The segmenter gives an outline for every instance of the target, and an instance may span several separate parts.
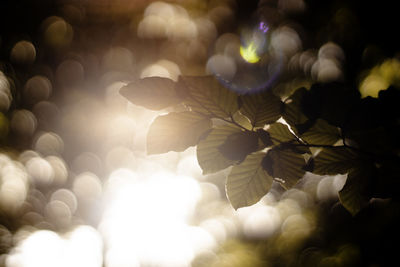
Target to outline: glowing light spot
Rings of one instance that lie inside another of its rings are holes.
[[[240,49],[240,53],[243,59],[249,63],[255,63],[259,61],[260,59],[261,58],[257,55],[256,48],[253,42],[252,42],[246,47],[241,46]]]
[[[269,30],[269,28],[266,23],[262,22],[260,22],[259,27],[260,30],[265,33]]]
[[[28,173],[32,180],[36,185],[43,186],[48,185],[52,183],[54,179],[54,171],[52,167],[48,161],[40,157],[34,157],[29,160],[26,164],[26,168]]]
[[[94,174],[89,172],[84,172],[76,177],[73,183],[72,189],[78,199],[84,200],[87,199],[95,199],[101,195],[102,189],[102,185],[99,178]]]
[[[36,231],[26,231],[19,230],[17,234],[19,236],[17,245],[6,258],[6,266],[13,267],[49,267],[56,266],[65,267],[69,266],[84,267],[93,267],[102,266],[103,259],[102,255],[103,245],[100,235],[95,229],[89,226],[83,225],[61,236],[54,232],[46,230]]]
[[[105,260],[108,266],[112,267],[121,266],[188,266],[200,250],[214,248],[216,243],[214,237],[206,230],[201,227],[188,226],[188,222],[197,203],[201,196],[201,191],[199,185],[193,178],[186,176],[177,176],[167,171],[156,172],[144,179],[128,169],[118,169],[111,174],[105,188],[106,197],[110,199],[109,204],[103,216],[99,229],[104,235],[107,248]],[[223,226],[217,224],[219,231]]]
[[[380,65],[378,65],[371,69],[369,73],[359,85],[359,90],[362,97],[372,96],[376,98],[381,90],[386,90],[390,85],[399,86],[400,82],[400,75],[398,74],[398,70],[400,66],[400,61],[396,59],[387,59]]]

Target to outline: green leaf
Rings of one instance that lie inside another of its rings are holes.
[[[254,127],[262,127],[266,124],[272,123],[279,119],[281,116],[282,107],[283,103],[281,102],[280,98],[276,96],[269,92],[261,94],[256,94],[244,95],[239,98],[242,104],[240,112],[249,118],[251,122]]]
[[[235,122],[246,129],[250,131],[254,130],[253,129],[253,127],[249,119],[244,115],[239,112],[241,111],[237,111],[233,116],[232,118],[234,122]]]
[[[359,163],[357,155],[353,150],[343,147],[334,147],[330,148],[325,148],[314,158],[313,163],[313,173],[321,175],[330,175],[343,174],[349,171],[354,165]]]
[[[178,152],[183,151],[189,147],[198,144],[200,137],[212,127],[211,120],[197,113],[187,111],[178,113],[174,112],[156,118],[150,127],[147,137],[147,154],[154,154],[165,153],[171,151],[176,151]]]
[[[266,170],[263,169],[261,163],[266,154],[265,152],[259,152],[248,155],[246,158],[241,164],[233,167],[227,179],[226,186],[226,190],[228,198],[232,206],[236,209],[243,207],[252,205],[258,202],[270,190],[273,180]]]
[[[298,141],[296,136],[292,133],[287,125],[278,122],[271,125],[270,126],[267,130],[270,136],[272,141],[275,145],[279,145],[282,147],[284,146],[291,149],[293,151],[297,152],[301,154],[306,153],[310,153],[310,151],[308,147],[304,146]],[[287,144],[282,144],[285,143]]]
[[[230,134],[226,139],[222,145],[217,148],[222,154],[226,158],[232,160],[239,161],[243,161],[247,155],[251,153],[264,148],[264,146],[261,139],[259,139],[259,135],[257,132],[247,131],[241,131],[241,132]]]
[[[231,117],[238,109],[238,95],[224,87],[212,76],[180,76],[179,81],[180,94],[187,96],[184,103],[192,109],[190,110],[214,117],[223,118]]]
[[[150,77],[134,81],[125,86],[120,89],[120,93],[125,97],[131,102],[136,105],[142,106],[148,109],[155,110],[160,110],[180,103],[183,99],[177,95],[175,88],[176,83],[168,78],[156,77]]]
[[[314,125],[307,131],[301,135],[301,139],[305,141],[310,144],[327,145],[332,145],[336,143],[340,138],[340,133],[338,128],[334,126],[331,125],[324,120],[320,119],[318,119]]]
[[[283,142],[288,142],[296,139],[296,136],[289,130],[288,126],[278,122],[271,125],[270,126],[267,131],[269,133],[273,143],[275,144],[279,144]]]
[[[263,164],[265,169],[270,172],[274,178],[278,178],[284,188],[288,189],[295,185],[298,181],[298,180],[302,178],[305,173],[304,167],[305,163],[304,157],[300,154],[290,150],[270,149],[267,154],[266,159]]]
[[[207,138],[201,141],[200,142],[197,147],[197,156],[198,162],[203,171],[203,174],[213,173],[224,169],[238,162],[237,160],[227,159],[220,151],[219,147],[224,144],[227,139],[229,135],[240,133],[242,132],[241,128],[231,125],[225,125],[214,128],[208,135]]]
[[[371,173],[372,173],[371,169],[364,165],[364,168],[354,168],[350,169],[346,182],[343,188],[339,192],[339,199],[342,204],[353,216],[359,212],[363,207],[367,205],[370,198],[369,195],[369,188]]]

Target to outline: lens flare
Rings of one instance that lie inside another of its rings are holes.
[[[240,47],[240,53],[243,59],[249,63],[254,63],[258,62],[261,58],[257,55],[256,48],[253,42],[251,42],[247,47],[241,46]]]
[[[226,42],[222,39],[227,37],[223,35],[216,41],[215,50],[215,54],[211,56],[207,64],[207,70],[214,74],[217,79],[226,87],[241,94],[250,93],[256,93],[263,90],[268,90],[276,81],[281,71],[284,59],[284,51],[278,47],[272,45],[275,34],[275,30],[265,21],[261,21],[251,27],[244,28],[239,36],[231,37],[232,42]],[[222,62],[215,60],[217,58],[230,58]],[[234,72],[227,72],[228,69],[234,69]],[[234,40],[237,39],[237,47]]]

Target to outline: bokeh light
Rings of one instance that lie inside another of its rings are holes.
[[[73,266],[97,267],[102,265],[102,250],[103,246],[101,237],[95,229],[89,226],[82,225],[69,232],[63,236],[51,231],[45,230],[36,231],[29,234],[19,242],[16,248],[6,260],[6,265],[12,267],[28,267]]]
[[[37,125],[37,120],[33,113],[32,112],[28,110],[22,109],[23,110],[18,110],[14,111],[11,120],[11,129],[16,135],[27,136],[32,136],[34,133],[36,129]]]
[[[31,78],[26,82],[24,90],[24,96],[28,102],[34,104],[41,101],[47,100],[51,95],[52,89],[52,85],[49,79],[45,77],[40,75],[36,75]]]
[[[35,157],[33,157],[26,162],[26,168],[32,182],[36,185],[40,187],[41,186],[46,186],[51,185],[54,179],[54,171],[51,165],[46,159],[42,158],[39,156]]]
[[[99,179],[95,174],[88,172],[84,172],[75,177],[73,184],[72,189],[77,198],[83,200],[92,200],[100,197],[102,192],[102,187],[101,183]]]
[[[68,46],[72,40],[74,35],[74,31],[71,25],[62,18],[55,16],[51,16],[42,22],[43,36],[45,43],[51,47],[56,48],[62,48]]]
[[[318,59],[314,63],[311,70],[311,73],[314,79],[322,82],[326,82],[339,81],[343,79],[342,69],[342,65],[345,59],[344,54],[341,48],[336,44],[329,42],[320,47],[318,54]]]
[[[106,185],[106,193],[111,202],[105,212],[100,228],[104,235],[109,246],[106,261],[109,266],[119,266],[123,264],[131,266],[138,266],[142,264],[187,266],[194,257],[198,246],[209,250],[214,243],[210,234],[196,227],[188,225],[194,207],[200,196],[200,189],[194,179],[187,176],[177,176],[166,171],[155,173],[136,173],[127,169],[119,169],[111,173]],[[132,252],[125,254],[127,247]],[[140,175],[147,175],[144,180]]]
[[[31,42],[27,41],[23,40],[25,41],[20,41],[15,44],[11,51],[10,56],[11,61],[17,64],[31,64],[35,61],[36,55],[36,50],[34,46]]]
[[[397,70],[399,69],[400,65],[400,61],[397,59],[386,59],[383,63],[372,68],[368,73],[362,80],[359,86],[359,90],[363,98],[364,97],[370,96],[374,97],[378,97],[379,92],[388,88],[392,84],[398,86],[400,85],[400,76]]]
[[[7,111],[10,106],[12,99],[12,95],[10,89],[10,84],[7,77],[6,77],[2,71],[0,71],[0,111]]]
[[[28,192],[29,184],[27,172],[22,164],[9,158],[7,155],[0,154],[0,201],[0,210],[4,210],[8,213],[13,214],[17,212],[24,202]]]
[[[46,132],[48,133],[42,133],[37,139],[34,146],[35,150],[36,151],[46,156],[51,155],[61,155],[64,149],[64,143],[60,136],[55,133],[51,132]]]

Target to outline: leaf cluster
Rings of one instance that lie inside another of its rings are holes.
[[[240,95],[224,87],[212,76],[181,76],[177,82],[164,78],[152,77],[134,81],[121,89],[121,94],[134,104],[154,110],[160,110],[180,105],[182,112],[173,112],[157,117],[150,127],[147,137],[147,154],[157,154],[172,151],[183,151],[191,146],[197,146],[197,159],[204,174],[214,173],[233,166],[226,180],[226,191],[229,201],[235,209],[255,204],[270,190],[274,181],[286,189],[295,186],[307,171],[322,175],[348,174],[347,182],[339,194],[339,199],[348,211],[355,215],[372,197],[395,197],[399,187],[398,180],[393,174],[399,172],[399,142],[396,137],[399,136],[399,110],[395,111],[391,109],[400,99],[400,91],[393,87],[381,92],[378,99],[369,98],[361,99],[357,91],[342,84],[314,84],[310,89],[300,88],[283,101],[269,91],[253,94]]]

